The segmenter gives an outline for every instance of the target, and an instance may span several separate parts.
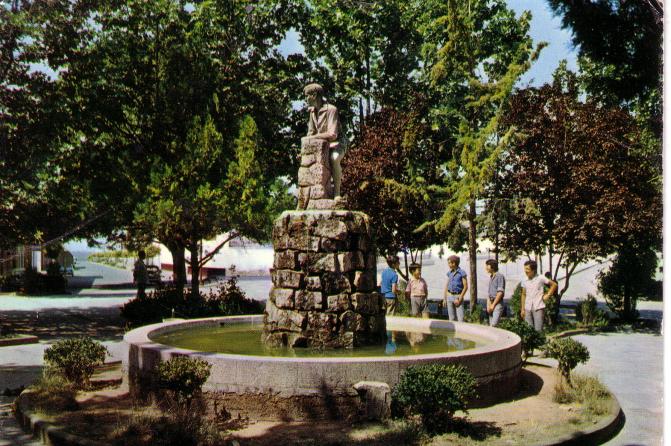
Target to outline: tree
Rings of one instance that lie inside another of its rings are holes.
[[[594,99],[607,106],[624,106],[635,112],[657,137],[661,139],[662,121],[662,97],[661,93],[663,61],[662,56],[663,14],[663,3],[659,0],[624,1],[598,0],[587,2],[578,2],[571,0],[548,0],[549,5],[562,19],[562,25],[572,31],[574,44],[578,50],[581,73],[586,90]]]
[[[638,151],[640,129],[632,116],[622,109],[604,107],[590,100],[582,102],[578,99],[576,87],[563,90],[560,81],[551,85],[521,90],[512,98],[504,120],[505,125],[515,125],[520,132],[502,158],[498,180],[501,185],[499,198],[510,201],[513,212],[503,222],[501,245],[511,256],[548,252],[554,281],[563,268],[564,279],[554,311],[556,321],[560,301],[578,264],[608,255],[633,242],[646,246],[657,246],[661,239],[661,197],[652,163]]]
[[[419,3],[394,0],[382,2],[373,2],[329,0],[308,0],[306,4],[305,15],[299,27],[301,41],[309,58],[323,63],[326,69],[324,73],[328,78],[319,80],[331,94],[342,115],[341,119],[346,123],[346,128],[353,129],[354,118],[353,109],[358,108],[358,125],[363,125],[365,118],[373,113],[378,107],[405,107],[416,82],[411,75],[418,66],[419,46],[420,42],[415,23],[419,8]]]
[[[492,176],[500,153],[513,132],[512,127],[499,124],[500,117],[515,83],[535,59],[543,44],[534,51],[528,34],[530,15],[525,13],[519,18],[501,1],[429,1],[420,27],[424,41],[422,52],[427,80],[433,92],[433,106],[429,115],[432,125],[452,136],[448,141],[453,143],[451,156],[444,160],[444,177],[433,189],[443,196],[443,213],[438,219],[426,222],[424,226],[435,226],[438,232],[449,232],[464,217],[468,220],[471,290],[471,302],[477,302],[476,239],[477,235],[476,204]]]
[[[415,144],[415,133],[426,133],[419,121],[421,110],[405,111],[383,109],[370,116],[352,144],[343,163],[344,173],[343,189],[347,196],[350,207],[367,213],[371,218],[376,244],[383,254],[410,253],[412,261],[418,261],[417,252],[425,249],[437,242],[436,234],[430,230],[420,233],[415,231],[425,220],[435,218],[437,210],[434,202],[426,189],[426,184],[436,181],[440,159],[432,144]]]
[[[137,211],[135,221],[141,224],[144,232],[154,234],[161,240],[177,240],[189,250],[190,258],[187,262],[191,268],[191,289],[194,296],[199,293],[200,270],[214,255],[223,244],[241,235],[257,239],[265,239],[274,217],[267,212],[270,207],[262,171],[256,156],[260,152],[258,130],[252,117],[245,117],[241,122],[238,138],[234,142],[235,150],[233,159],[224,157],[223,137],[217,130],[211,117],[207,116],[203,123],[196,117],[189,133],[185,151],[177,164],[169,165],[157,162],[153,169],[148,198]],[[220,246],[203,256],[201,251],[202,241],[222,233],[228,234]]]
[[[621,320],[632,321],[639,317],[636,308],[638,298],[648,296],[655,282],[654,278],[658,262],[657,254],[651,246],[639,245],[634,240],[620,248],[609,270],[600,272],[598,286],[599,290],[605,298],[610,309],[620,316]]]
[[[231,160],[235,155],[234,139],[244,116],[251,115],[257,124],[260,149],[255,154],[258,165],[262,167],[264,186],[278,187],[275,177],[294,171],[297,138],[287,128],[287,117],[291,115],[291,103],[301,95],[300,80],[293,75],[308,67],[305,59],[299,56],[283,57],[276,49],[296,15],[296,7],[288,0],[264,0],[251,4],[242,0],[188,4],[175,0],[151,2],[133,0],[126,2],[63,2],[43,10],[43,16],[33,26],[47,21],[51,24],[36,42],[39,59],[46,62],[57,75],[56,87],[62,104],[63,125],[58,128],[58,145],[65,153],[58,166],[61,175],[96,207],[86,212],[109,217],[96,221],[95,230],[104,235],[117,231],[138,235],[146,225],[133,221],[153,195],[148,189],[154,179],[164,174],[168,166],[179,165],[191,151],[186,147],[196,116],[204,122],[208,113],[217,132],[222,135],[222,158]],[[184,243],[180,233],[162,240],[173,255],[178,285],[185,283]],[[145,240],[154,234],[141,234]]]

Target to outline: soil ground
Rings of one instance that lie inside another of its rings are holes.
[[[486,408],[470,410],[468,414],[457,413],[459,432],[430,438],[417,432],[412,423],[361,423],[355,424],[328,421],[296,423],[230,421],[221,425],[220,429],[228,429],[227,444],[235,444],[257,446],[274,446],[280,444],[309,445],[384,445],[395,444],[466,445],[475,444],[502,445],[535,443],[586,429],[598,420],[588,419],[578,404],[557,404],[552,399],[557,369],[539,364],[530,364],[522,370],[522,385],[515,399]],[[128,395],[126,386],[119,383],[120,372],[118,368],[94,377],[100,390],[80,393],[77,398],[80,405],[80,410],[59,413],[49,417],[56,424],[65,425],[70,432],[96,439],[110,438],[111,432],[124,424],[123,419],[136,409],[143,413],[153,412],[158,416],[158,409],[136,404]],[[102,388],[105,383],[113,385]]]

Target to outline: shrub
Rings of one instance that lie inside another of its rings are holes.
[[[522,288],[520,282],[515,289],[513,294],[509,302],[509,308],[512,313],[511,317],[518,320],[521,320],[521,292]]]
[[[558,367],[560,372],[570,386],[571,385],[570,372],[574,368],[580,363],[584,363],[588,361],[590,356],[588,350],[585,345],[571,338],[552,339],[546,346],[545,351],[546,356],[556,359],[558,362]]]
[[[609,321],[608,315],[602,310],[598,308],[596,298],[589,293],[584,301],[580,301],[576,307],[576,318],[580,323],[580,325],[590,327],[604,327],[608,325]]]
[[[171,391],[175,396],[176,401],[183,407],[190,407],[194,398],[200,395],[202,391],[202,387],[209,377],[211,369],[211,364],[201,359],[182,356],[177,356],[168,361],[159,363],[156,369],[157,383],[159,388]]]
[[[464,320],[467,322],[478,324],[483,324],[485,320],[484,315],[484,307],[476,302],[472,307],[469,312],[465,315]]]
[[[419,414],[426,430],[431,433],[445,432],[449,427],[454,413],[458,410],[467,411],[467,400],[475,396],[476,380],[464,366],[455,365],[429,364],[429,365],[409,366],[402,375],[398,384],[392,392],[392,414],[396,417]]]
[[[104,363],[105,358],[109,353],[106,347],[88,337],[80,337],[58,341],[52,346],[46,349],[44,353],[44,360],[49,368],[55,372],[61,374],[70,382],[78,388],[88,385],[89,380],[93,373],[96,366]]]
[[[133,326],[137,326],[160,322],[165,318],[172,317],[174,311],[175,316],[185,318],[193,318],[250,314],[261,314],[264,309],[263,303],[246,297],[245,293],[237,286],[237,277],[233,276],[226,281],[220,283],[216,290],[210,290],[208,294],[201,293],[194,298],[190,291],[185,292],[170,284],[157,286],[145,299],[134,299],[126,303],[121,310],[121,314]]]
[[[545,344],[546,340],[544,333],[537,331],[526,322],[517,318],[509,318],[503,320],[498,324],[498,328],[510,331],[516,334],[521,338],[522,346],[522,356],[524,361],[532,355],[534,349],[537,349],[541,347]]]

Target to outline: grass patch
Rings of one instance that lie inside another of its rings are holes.
[[[582,413],[588,421],[607,414],[609,410],[611,395],[607,388],[595,376],[576,374],[572,374],[572,386],[568,385],[563,379],[557,379],[555,386],[554,401],[561,404],[579,403],[582,407]]]
[[[175,416],[174,412],[170,411],[166,413],[156,406],[142,407],[120,415],[116,426],[108,438],[111,445],[136,446],[165,446],[177,444],[187,446],[212,446],[224,444],[225,437],[216,424],[194,412],[182,412],[179,416]]]
[[[49,415],[61,413],[65,411],[74,411],[79,409],[79,405],[75,399],[77,392],[74,385],[61,376],[49,373],[45,373],[28,389],[32,391],[29,396],[33,411]]]

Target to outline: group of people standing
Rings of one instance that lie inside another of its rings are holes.
[[[524,263],[525,278],[521,283],[521,291],[520,316],[537,331],[542,331],[546,303],[557,290],[557,283],[546,276],[539,275],[537,262],[530,260]],[[443,313],[447,308],[447,315],[450,321],[464,322],[464,302],[468,287],[467,273],[459,267],[460,259],[456,254],[447,258],[448,267],[447,278],[442,301]],[[486,301],[486,312],[490,326],[496,326],[504,312],[504,300],[506,281],[504,275],[498,271],[498,261],[489,258],[485,263],[485,270],[489,277],[489,282]],[[405,289],[405,296],[410,299],[411,315],[416,316],[428,317],[428,287],[426,282],[421,276],[421,265],[413,262],[409,267],[410,276]],[[386,259],[388,267],[381,273],[380,291],[385,297],[387,315],[393,315],[396,309],[399,277],[397,272],[400,264],[398,256],[388,256]]]

